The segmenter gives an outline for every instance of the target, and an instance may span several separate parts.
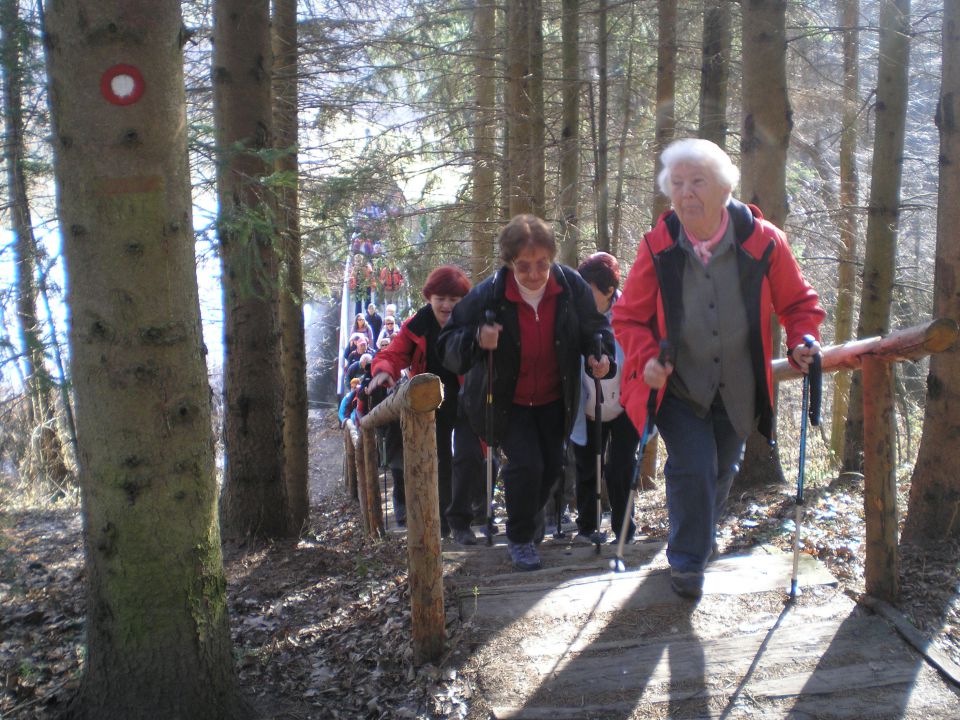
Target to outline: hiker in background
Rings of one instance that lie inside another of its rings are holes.
[[[451,498],[452,452],[452,434],[457,415],[457,401],[460,385],[457,375],[443,366],[437,345],[437,339],[455,307],[471,288],[470,282],[460,269],[451,265],[444,265],[431,272],[423,288],[423,296],[428,302],[408,320],[386,348],[377,353],[372,364],[373,377],[368,387],[368,393],[382,386],[391,387],[399,380],[404,369],[409,368],[411,377],[427,371],[438,376],[443,383],[444,399],[435,415],[438,462],[438,483],[442,536],[447,536],[450,530],[445,514]]]
[[[684,597],[698,598],[702,593],[704,567],[716,549],[716,526],[742,458],[746,438],[755,427],[772,442],[772,425],[771,314],[775,312],[786,331],[788,361],[805,373],[820,346],[806,347],[803,335],[817,337],[824,314],[815,291],[803,277],[783,232],[763,218],[760,210],[731,198],[740,172],[723,150],[707,140],[686,139],[673,142],[662,154],[658,185],[673,205],[644,236],[620,298],[613,309],[613,326],[624,353],[622,401],[636,428],[645,426],[650,391],[656,391],[656,423],[668,451],[665,467],[667,508],[670,526],[667,551],[673,591]],[[660,339],[669,341],[669,359],[662,365],[658,360]]]
[[[371,331],[371,345],[378,339],[381,329],[383,321],[383,318],[378,314],[376,304],[370,303],[367,307],[365,319]]]
[[[374,336],[369,325],[368,325],[364,316],[362,313],[358,313],[355,318],[351,331],[351,335],[356,334],[362,334],[366,336],[368,345],[373,345],[374,341]]]
[[[535,544],[542,536],[544,506],[562,469],[563,451],[579,406],[581,356],[591,371],[604,378],[609,371],[614,342],[608,321],[597,310],[588,286],[573,269],[554,262],[558,250],[552,228],[545,221],[526,213],[513,218],[501,231],[498,240],[502,268],[475,288],[455,307],[452,319],[438,339],[446,368],[464,376],[463,402],[471,427],[486,441],[500,446],[507,459],[501,472],[506,498],[508,547],[514,568],[531,571],[542,566]],[[493,429],[489,437],[485,428],[488,366],[493,361]],[[601,333],[603,354],[599,361],[595,356],[595,334]],[[487,312],[494,314],[488,323]]]
[[[611,510],[611,526],[618,537],[625,513],[630,518],[625,543],[631,542],[635,533],[632,505],[627,507],[630,484],[636,470],[639,435],[620,403],[623,356],[622,348],[616,343],[616,373],[600,381],[601,395],[601,418],[596,418],[596,382],[584,367],[581,373],[581,406],[571,436],[576,465],[577,533],[576,540],[594,542],[593,534],[599,531],[602,518],[597,517],[597,501],[596,455],[603,457],[602,473],[606,483]],[[620,269],[615,256],[598,251],[579,265],[578,271],[591,288],[597,309],[609,319],[614,305],[619,297]],[[601,447],[596,448],[596,422],[600,422],[602,430]]]
[[[383,325],[377,338],[378,345],[385,338],[390,340],[400,331],[395,318],[393,315],[386,315],[383,322]]]

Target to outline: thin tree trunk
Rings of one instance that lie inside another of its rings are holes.
[[[776,226],[783,228],[787,213],[785,180],[786,174],[786,159],[792,125],[791,112],[787,93],[785,11],[785,0],[745,0],[743,7],[743,124],[741,140],[741,199],[759,206],[765,217]],[[772,446],[755,430],[748,438],[739,481],[746,486],[779,482],[784,480],[776,446]],[[779,348],[781,335],[779,324],[773,319],[772,344],[775,354]],[[776,402],[774,398],[774,429],[776,425]]]
[[[283,421],[284,394],[280,359],[279,304],[279,261],[276,243],[275,209],[260,180],[272,170],[264,155],[272,146],[270,0],[215,0],[213,77],[215,122],[217,132],[219,213],[218,226],[224,295],[225,372],[224,377],[226,467],[220,514],[225,534],[235,536],[253,534],[266,537],[293,536],[301,529],[291,524],[284,474]]]
[[[7,184],[14,241],[12,245],[17,305],[17,319],[23,351],[26,387],[30,402],[30,427],[38,431],[37,456],[32,450],[27,454],[37,460],[34,476],[38,475],[60,485],[70,474],[64,463],[62,445],[57,431],[52,393],[53,383],[46,366],[45,353],[37,311],[35,282],[37,249],[27,191],[22,93],[23,75],[23,58],[29,48],[29,33],[20,14],[19,0],[0,0],[0,31],[3,37],[0,52],[3,80],[3,96],[4,148]]]
[[[254,716],[241,695],[234,672],[222,562],[208,382],[204,361],[194,250],[182,56],[182,20],[178,1],[158,0],[136,13],[125,0],[82,0],[49,4],[45,34],[50,82],[58,208],[69,287],[71,365],[75,391],[86,565],[87,606],[85,654],[80,688],[65,717],[83,720],[173,718],[185,720],[240,719]]]
[[[627,150],[627,145],[632,117],[634,66],[634,38],[636,31],[636,22],[637,16],[636,5],[631,5],[630,18],[630,28],[628,36],[628,51],[627,64],[623,90],[622,127],[618,145],[617,158],[617,177],[613,208],[612,227],[611,252],[614,256],[619,256],[622,242],[622,229],[625,173]]]
[[[857,334],[860,338],[885,334],[889,331],[895,269],[908,83],[910,1],[906,0],[883,0],[881,7],[875,134],[871,187],[865,249],[863,286]],[[863,469],[863,407],[861,382],[853,381],[851,388],[843,460],[843,470],[859,472]]]
[[[477,283],[491,272],[494,266],[495,255],[494,242],[498,217],[495,202],[496,134],[495,116],[496,96],[496,62],[494,45],[496,34],[496,8],[492,0],[477,0],[474,10],[475,62],[475,98],[474,161],[472,169],[473,202],[474,206],[471,230],[471,270],[473,282]]]
[[[957,438],[960,433],[960,352],[956,344],[952,349],[931,357],[923,429],[911,486],[908,513],[903,535],[904,541],[937,543],[960,536],[960,479],[956,462]],[[933,313],[935,317],[960,318],[960,298],[956,291],[956,279],[960,274],[960,184],[960,0],[945,0],[943,24],[942,83],[936,118],[940,136],[940,165],[936,260]]]
[[[607,75],[608,49],[607,0],[598,0],[597,21],[597,88],[598,96],[597,119],[597,146],[594,187],[597,236],[596,246],[598,251],[610,252],[610,240],[608,214],[609,195],[608,190],[608,132],[607,128],[608,108],[608,79]]]
[[[844,95],[840,150],[840,214],[839,219],[840,241],[840,259],[838,272],[834,343],[839,344],[852,338],[854,301],[856,294],[856,270],[855,265],[859,232],[857,210],[859,203],[859,179],[856,160],[857,140],[857,116],[859,104],[859,0],[842,0],[840,25],[844,28]],[[851,376],[850,372],[838,372],[834,377],[830,446],[836,459],[843,456],[845,422],[847,418]]]
[[[508,148],[509,212],[511,216],[527,212],[543,217],[544,209],[544,133],[542,57],[543,49],[541,0],[509,0],[507,4],[507,83],[506,102],[509,133]]]
[[[670,201],[656,188],[656,179],[662,168],[660,157],[663,151],[675,137],[675,111],[676,67],[678,47],[677,28],[677,0],[658,0],[658,56],[655,144],[656,153],[652,207],[652,222],[655,223],[658,217],[670,207]]]
[[[579,223],[580,137],[579,133],[581,84],[579,59],[580,45],[579,37],[580,11],[579,0],[563,0],[561,25],[562,41],[562,90],[563,120],[561,134],[560,165],[559,214],[560,261],[568,266],[576,267],[579,261],[578,250],[580,232]]]
[[[727,130],[727,93],[731,46],[731,19],[730,0],[705,0],[704,4],[702,48],[701,80],[699,110],[699,135],[725,149]]]
[[[297,37],[297,0],[273,0],[274,90],[274,122],[276,129],[275,145],[280,150],[275,169],[286,178],[277,191],[278,234],[282,255],[282,280],[280,284],[279,313],[281,336],[281,363],[284,394],[283,422],[284,476],[288,498],[291,530],[298,532],[306,525],[309,513],[308,421],[307,374],[303,304],[302,245],[299,222],[298,104]]]

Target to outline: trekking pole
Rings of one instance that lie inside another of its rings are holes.
[[[638,449],[637,462],[631,483],[617,546],[617,553],[615,558],[610,561],[609,566],[615,572],[624,572],[626,568],[623,558],[623,552],[627,530],[629,526],[631,510],[638,490],[642,461],[647,443],[652,435],[656,415],[658,390],[651,388],[647,403],[647,414]],[[661,339],[657,361],[664,366],[668,360],[670,346],[666,339]]]
[[[494,374],[493,370],[494,364],[493,355],[494,351],[490,349],[487,353],[487,383],[485,407],[486,475],[486,507],[487,511],[486,524],[486,545],[491,546],[493,542],[493,488],[494,484],[493,473],[493,442],[492,438],[493,430],[493,394],[492,390]],[[495,324],[495,313],[491,310],[485,310],[485,324],[490,325]]]
[[[799,593],[798,586],[798,578],[801,522],[804,503],[804,482],[807,426],[808,414],[810,425],[817,426],[820,422],[821,389],[822,377],[821,358],[819,352],[814,357],[807,373],[803,376],[798,478],[795,508],[792,575],[789,593],[789,602],[793,601]],[[811,348],[816,340],[810,335],[805,335],[803,339],[806,347]]]
[[[595,489],[596,523],[595,530],[591,537],[595,545],[597,555],[601,554],[601,546],[606,540],[606,534],[601,531],[602,519],[602,466],[603,444],[603,432],[601,420],[602,391],[600,378],[594,376],[595,399],[594,430],[595,456]],[[602,355],[602,333],[597,332],[596,337],[596,357],[599,362]]]

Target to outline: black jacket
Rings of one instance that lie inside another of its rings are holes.
[[[438,337],[438,348],[446,368],[464,377],[460,401],[473,430],[487,441],[497,445],[506,433],[520,367],[520,329],[516,304],[505,298],[505,281],[510,274],[503,268],[475,287],[455,306],[452,316]],[[561,380],[565,419],[565,439],[569,436],[579,406],[581,359],[596,353],[596,334],[601,332],[603,353],[613,361],[614,353],[613,334],[607,318],[597,310],[590,287],[574,269],[554,263],[551,273],[562,288],[557,300],[554,340]],[[487,310],[492,310],[498,323],[503,325],[498,346],[493,355],[492,438],[486,429],[487,353],[478,346],[477,335]]]

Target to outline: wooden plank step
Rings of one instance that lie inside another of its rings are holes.
[[[461,616],[481,619],[518,618],[527,614],[537,614],[542,617],[567,618],[659,604],[674,604],[682,602],[670,589],[669,570],[643,568],[620,573],[609,571],[562,582],[537,582],[536,573],[516,574],[517,584],[494,587],[475,587],[458,594]],[[711,564],[705,574],[704,595],[736,595],[769,591],[787,590],[792,572],[792,557],[787,554],[755,554],[725,557]],[[808,555],[802,555],[798,581],[801,586],[833,585],[838,582],[819,561]]]

